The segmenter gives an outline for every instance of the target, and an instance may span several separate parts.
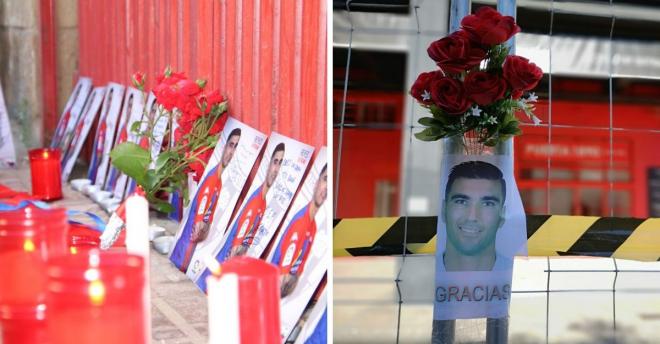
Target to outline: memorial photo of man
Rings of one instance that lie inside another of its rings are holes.
[[[190,263],[198,243],[204,241],[208,236],[211,224],[213,220],[215,207],[222,188],[222,174],[233,158],[241,136],[241,128],[235,128],[230,132],[221,157],[217,165],[213,167],[201,182],[192,201],[185,224],[180,237],[172,251],[170,259],[182,272],[186,272]]]
[[[446,226],[446,246],[439,269],[447,271],[478,271],[507,270],[512,268],[511,258],[500,255],[496,250],[496,234],[505,222],[506,183],[499,168],[489,163],[481,161],[467,161],[454,166],[451,170],[446,184],[441,216]]]
[[[111,105],[113,97],[113,90],[111,87],[108,91],[107,101],[104,104],[104,108],[102,112],[102,118],[100,118],[100,122],[97,130],[96,141],[96,145],[93,152],[92,159],[90,165],[90,171],[91,173],[89,178],[93,181],[96,179],[96,175],[100,164],[103,159],[103,155],[106,138],[106,133],[107,125],[106,118],[108,115],[109,109]]]
[[[317,225],[315,219],[316,214],[327,198],[327,165],[324,165],[314,186],[312,198],[308,204],[296,213],[287,227],[276,249],[271,262],[279,267],[280,271],[280,275],[281,297],[283,298],[291,294],[295,288],[303,272],[313,244],[317,230]]]

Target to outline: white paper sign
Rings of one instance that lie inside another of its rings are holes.
[[[101,115],[95,136],[94,147],[88,175],[88,179],[92,180],[94,185],[98,186],[99,188],[103,186],[105,181],[110,158],[109,156],[114,140],[115,133],[125,87],[119,84],[110,82],[107,87]]]
[[[16,162],[15,152],[11,128],[5,103],[2,87],[0,84],[0,168],[12,167],[15,166]]]
[[[244,255],[259,258],[262,254],[278,228],[301,182],[305,171],[314,151],[313,147],[273,132],[269,138],[268,144],[262,156],[260,165],[245,198],[242,203],[237,214],[228,228],[219,245],[214,251],[214,256],[217,261],[222,262],[231,257]],[[209,273],[209,269],[203,269],[196,279],[198,286],[204,291],[206,277]]]
[[[191,279],[200,273],[204,265],[204,257],[211,256],[222,238],[235,206],[258,156],[266,140],[266,135],[230,117],[220,135],[219,141],[206,167],[196,191],[191,193],[192,197],[189,206],[185,209],[182,223],[176,237],[176,243],[170,255],[170,259],[177,268],[187,273]]]
[[[64,108],[63,112],[60,118],[50,145],[51,148],[59,148],[63,157],[66,153],[65,150],[69,147],[72,139],[72,134],[88,97],[93,87],[91,78],[85,77],[81,77],[78,81]]]
[[[121,113],[120,120],[117,127],[117,134],[115,140],[114,146],[124,142],[130,141],[135,136],[130,130],[133,123],[140,120],[144,107],[143,95],[141,91],[132,87],[128,87],[125,96]],[[126,176],[113,166],[110,165],[107,179],[105,185],[104,190],[113,192],[116,197],[119,193],[118,199],[121,199],[126,185]]]
[[[500,155],[445,155],[442,162],[443,170],[441,178],[440,202],[436,255],[436,278],[434,312],[434,320],[443,320],[490,317],[497,318],[507,316],[511,292],[511,282],[514,254],[526,254],[526,218],[514,177],[512,156]]]
[[[327,164],[326,149],[324,146],[319,152],[279,232],[273,248],[269,254],[267,261],[277,266],[280,271],[281,301],[280,307],[281,317],[281,335],[287,338],[305,309],[328,268],[331,241],[327,229],[327,224],[330,217],[330,202],[326,202],[327,198]]]
[[[75,128],[73,138],[67,151],[67,152],[62,159],[62,181],[67,181],[74,166],[78,156],[96,117],[100,110],[105,92],[105,87],[95,87],[89,97],[89,99]]]

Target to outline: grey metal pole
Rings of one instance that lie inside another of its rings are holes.
[[[508,317],[501,318],[487,318],[486,335],[486,344],[506,344],[508,341]],[[498,11],[505,15],[516,17],[516,0],[498,0],[497,5]],[[511,38],[507,43],[509,47],[509,54],[515,54],[515,38]]]
[[[432,344],[453,344],[455,339],[455,326],[456,320],[434,320],[432,330]],[[471,0],[451,0],[450,15],[449,21],[450,25],[449,30],[451,32],[457,31],[460,27],[460,23],[463,17],[467,16],[470,12],[471,4]]]

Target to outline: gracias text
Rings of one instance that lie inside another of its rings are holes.
[[[511,290],[510,284],[505,284],[501,285],[495,285],[459,286],[439,286],[436,288],[435,297],[436,302],[452,302],[475,301],[498,301],[507,300],[510,298]]]

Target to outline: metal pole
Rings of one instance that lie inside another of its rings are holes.
[[[434,320],[432,328],[432,344],[453,344],[455,337],[455,320]],[[471,0],[451,0],[450,14],[449,23],[450,23],[449,32],[454,32],[460,28],[461,19],[469,14],[471,5]]]

